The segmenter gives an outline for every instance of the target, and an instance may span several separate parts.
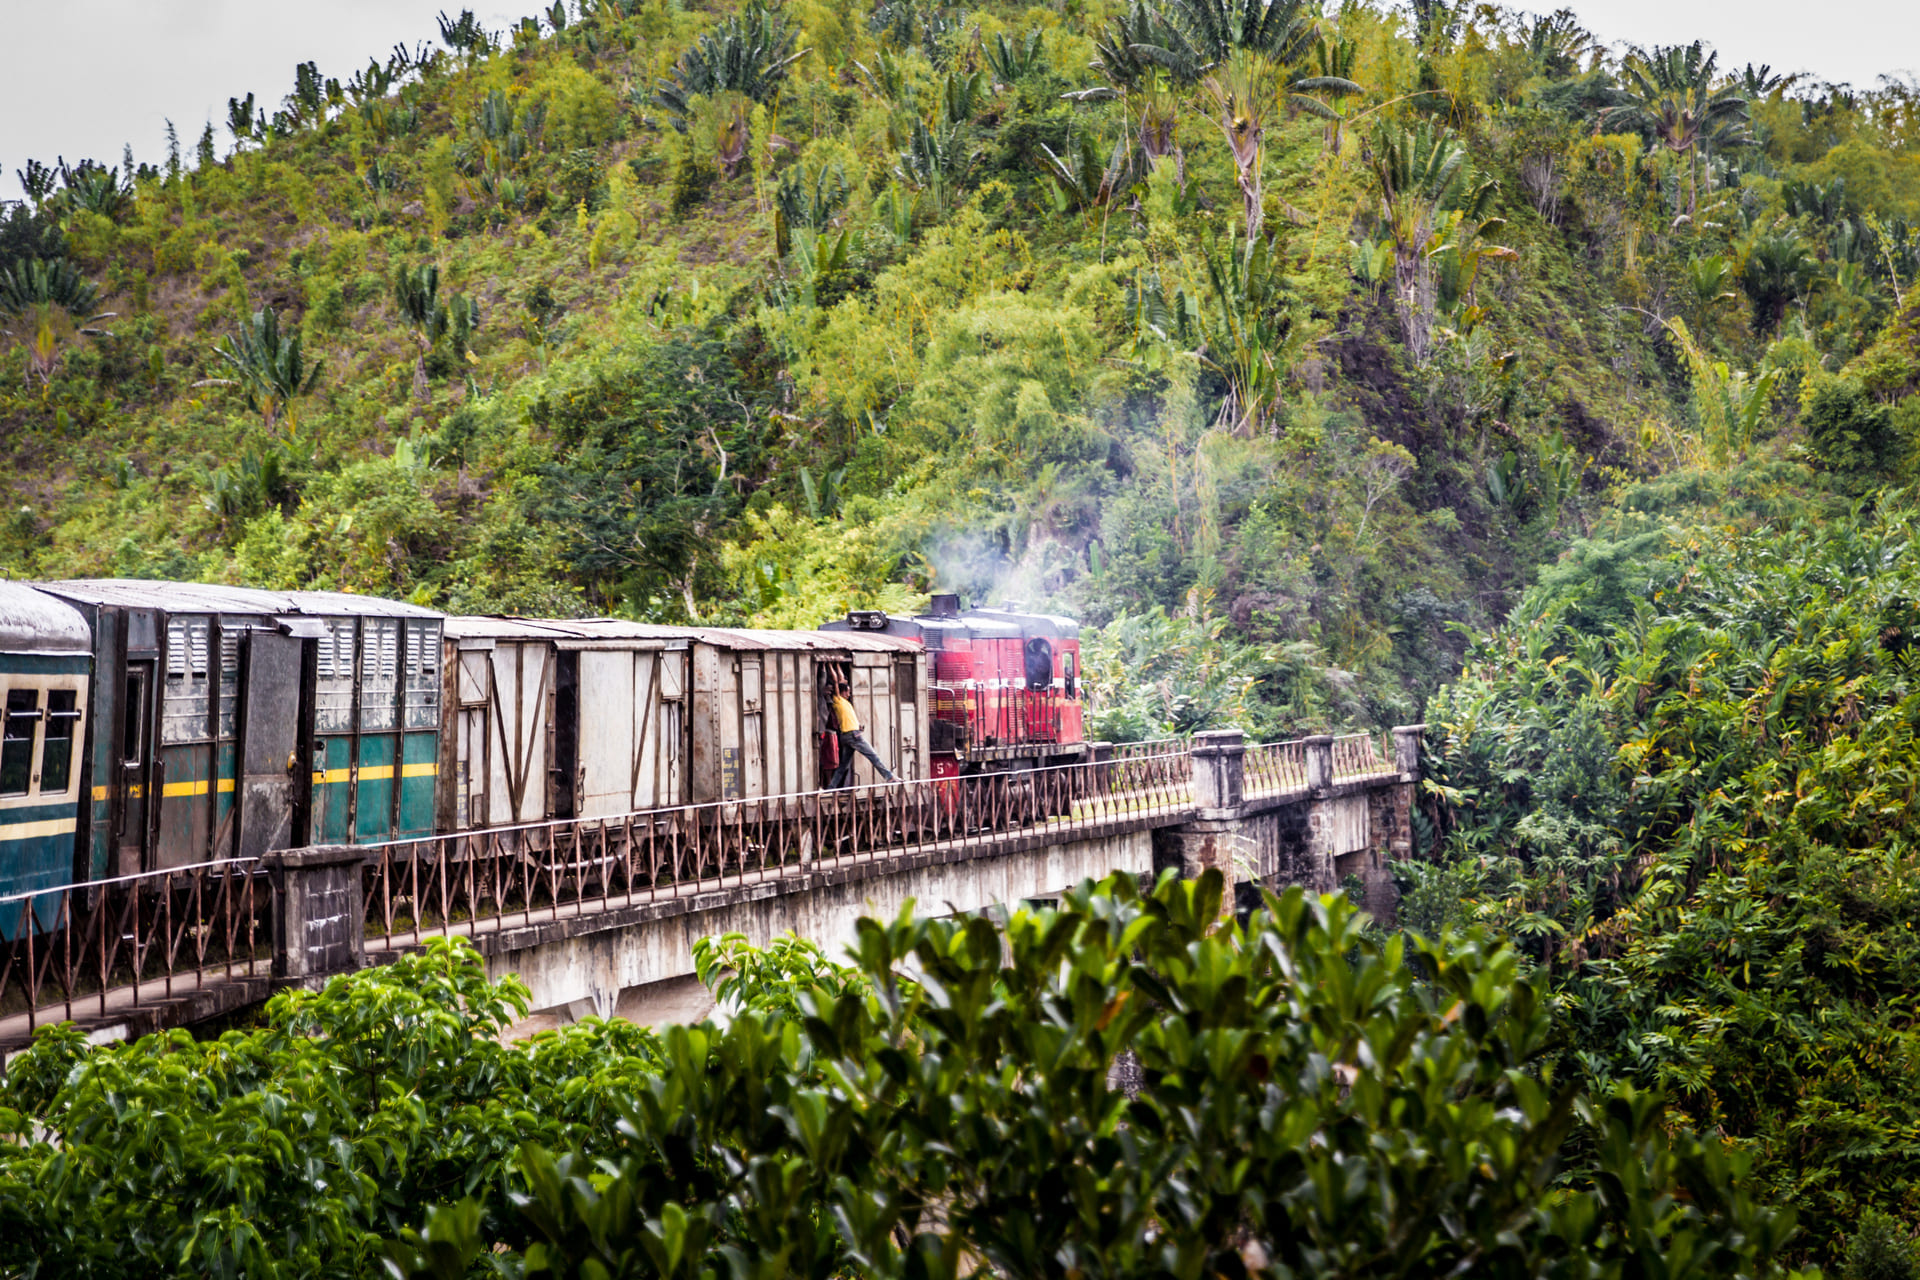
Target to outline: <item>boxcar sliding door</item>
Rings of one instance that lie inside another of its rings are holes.
[[[580,817],[602,817],[681,803],[685,722],[683,712],[685,648],[669,649],[583,649],[578,652],[578,721]]]

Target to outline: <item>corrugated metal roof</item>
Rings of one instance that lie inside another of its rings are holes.
[[[327,591],[296,591],[289,594],[299,611],[307,614],[329,616],[366,616],[428,618],[441,618],[445,616],[438,611],[409,603],[351,593]]]
[[[364,616],[441,618],[440,613],[411,604],[349,593],[321,591],[281,592],[229,585],[130,579],[61,580],[38,585],[44,590],[72,600],[98,605],[157,609],[172,613],[275,614],[303,614],[311,616]]]
[[[252,588],[210,584],[128,579],[96,579],[88,580],[65,580],[36,584],[40,589],[72,600],[99,605],[155,609],[176,613],[272,614],[298,612],[291,595]]]
[[[915,651],[922,647],[911,639],[859,633],[699,627],[676,627],[638,623],[617,619],[544,620],[515,617],[448,617],[445,632],[452,639],[540,639],[567,640],[696,642],[734,650],[869,651]]]
[[[0,651],[19,653],[55,653],[85,655],[91,653],[91,636],[84,617],[70,605],[24,584],[0,580]]]

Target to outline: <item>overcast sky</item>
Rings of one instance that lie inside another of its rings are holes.
[[[158,163],[164,156],[164,120],[172,118],[187,148],[211,119],[226,149],[226,99],[253,93],[270,114],[291,87],[296,63],[315,60],[323,74],[343,79],[376,55],[384,58],[394,44],[436,40],[435,13],[458,10],[459,0],[31,0],[0,0],[8,46],[0,91],[0,198],[19,195],[15,173],[29,156],[51,163],[57,155],[117,162],[129,142],[138,160]],[[1872,88],[1882,73],[1920,70],[1920,7],[1911,0],[1827,0],[1817,5],[1781,0],[1574,0],[1573,6],[1587,26],[1609,42],[1674,43],[1707,36],[1720,48],[1723,65],[1738,67],[1750,61]],[[535,1],[465,0],[495,30],[540,7]],[[1515,6],[1545,11],[1555,2]]]

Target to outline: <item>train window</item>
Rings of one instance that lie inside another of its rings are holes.
[[[50,690],[48,696],[48,713],[43,745],[43,763],[39,794],[46,795],[66,792],[71,779],[72,749],[80,714],[77,708],[77,693],[73,690]]]
[[[408,729],[431,729],[437,727],[439,718],[440,675],[438,667],[439,647],[438,627],[433,621],[406,622],[405,635],[406,680],[404,694],[404,727]]]
[[[1067,697],[1078,699],[1077,684],[1076,654],[1070,650],[1063,653],[1063,672],[1065,679],[1065,692]]]
[[[122,707],[122,748],[124,764],[129,767],[138,766],[143,762],[146,722],[147,671],[143,670],[129,671],[126,683],[126,694]]]
[[[490,686],[489,650],[463,650],[458,655],[457,680],[457,693],[462,706],[478,705],[483,706],[487,703]]]
[[[11,689],[7,693],[4,728],[0,733],[0,796],[15,796],[27,794],[31,786],[33,746],[36,728],[40,718],[38,689]]]
[[[1043,637],[1032,637],[1025,643],[1025,678],[1028,689],[1034,691],[1043,691],[1051,688],[1053,680],[1053,653],[1051,644]]]
[[[165,681],[162,696],[161,737],[162,743],[180,743],[207,739],[209,728],[208,654],[212,621],[204,618],[177,618],[169,621]]]
[[[370,618],[363,621],[362,635],[359,728],[363,731],[382,731],[395,729],[398,718],[400,623],[398,619]]]

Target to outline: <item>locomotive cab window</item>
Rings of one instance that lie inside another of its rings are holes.
[[[1076,655],[1071,651],[1067,651],[1063,656],[1063,671],[1065,682],[1065,693],[1068,698],[1078,699],[1077,684]]]
[[[1050,689],[1053,681],[1053,651],[1050,642],[1045,637],[1033,637],[1025,643],[1025,676],[1028,689],[1036,692]]]
[[[42,795],[63,793],[68,789],[72,776],[73,749],[80,713],[77,708],[77,693],[73,690],[58,689],[49,691],[47,717],[42,754],[42,772],[39,790]]]
[[[38,689],[17,689],[8,690],[3,729],[0,738],[0,796],[19,796],[28,794],[31,786],[34,737],[41,718]]]

